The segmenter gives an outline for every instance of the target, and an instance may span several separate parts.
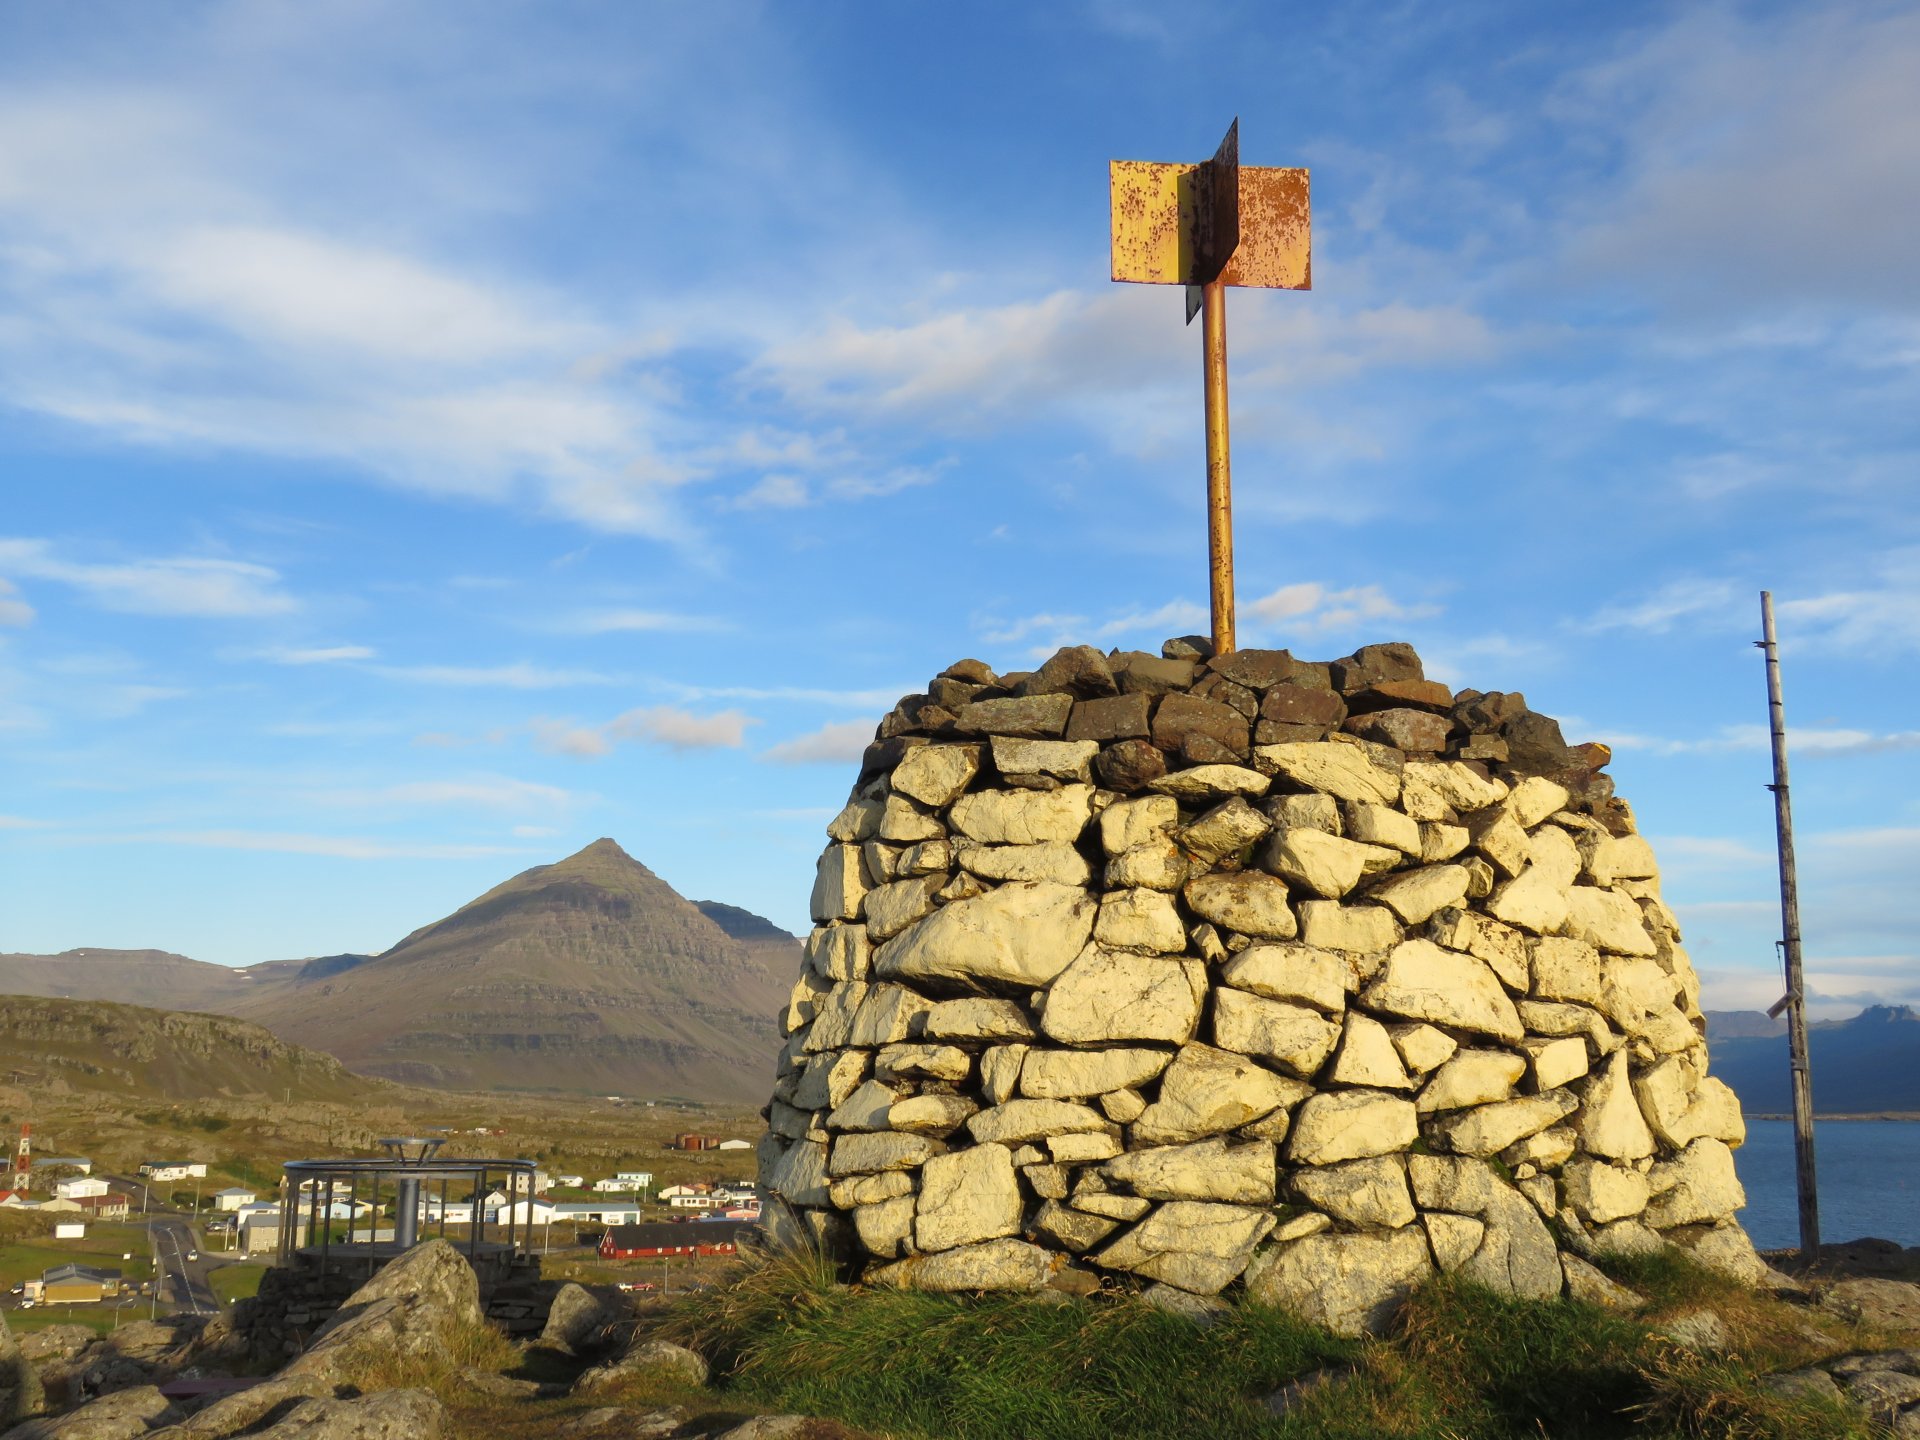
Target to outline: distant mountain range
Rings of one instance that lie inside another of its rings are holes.
[[[90,999],[242,1016],[288,1041],[325,1051],[361,1074],[444,1088],[541,1090],[758,1103],[769,1090],[778,1039],[774,1021],[799,965],[799,941],[757,915],[719,902],[689,902],[607,838],[561,861],[525,871],[376,956],[346,954],[230,968],[160,951],[75,950],[52,956],[0,955],[0,993]]]
[[[1816,1114],[1858,1114],[1891,1111],[1920,1112],[1920,1013],[1907,1006],[1874,1006],[1847,1020],[1821,1022],[1808,1026],[1809,1060]],[[1773,1021],[1760,1012],[1709,1012],[1707,1016],[1711,1072],[1734,1089],[1748,1114],[1783,1114],[1791,1111],[1791,1085],[1785,1021]]]

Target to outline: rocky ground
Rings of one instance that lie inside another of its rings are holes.
[[[661,1335],[696,1336],[680,1316],[635,1316],[619,1295],[566,1283],[554,1293],[545,1329],[537,1340],[516,1347],[484,1322],[473,1274],[451,1246],[430,1241],[375,1277],[293,1358],[268,1376],[246,1376],[244,1389],[220,1380],[243,1369],[247,1337],[227,1322],[135,1324],[103,1338],[77,1327],[38,1332],[16,1343],[0,1331],[0,1411],[0,1440],[216,1440],[242,1436],[290,1440],[450,1440],[460,1437],[566,1436],[592,1440],[850,1440],[863,1434],[828,1416],[755,1415],[730,1375],[710,1376],[708,1357]],[[1747,1351],[1756,1332],[1769,1331],[1816,1360],[1764,1377],[1763,1389],[1778,1396],[1820,1398],[1813,1413],[1855,1416],[1855,1426],[1818,1433],[1920,1433],[1920,1284],[1887,1276],[1920,1269],[1920,1254],[1881,1242],[1855,1242],[1772,1284],[1777,1296],[1722,1287],[1709,1302],[1650,1321],[1672,1354],[1724,1360]],[[1351,1370],[1318,1369],[1268,1395],[1246,1397],[1275,1423]],[[1648,1298],[1597,1275],[1586,1299],[1622,1314],[1645,1308]],[[998,1304],[1093,1306],[1102,1303],[1057,1299]],[[1363,1357],[1415,1342],[1368,1341]],[[856,1307],[859,1292],[836,1287]],[[956,1427],[950,1434],[1002,1433]]]

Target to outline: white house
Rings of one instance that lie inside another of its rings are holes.
[[[157,1183],[207,1177],[207,1167],[205,1162],[144,1162],[139,1168],[139,1173]]]
[[[663,1188],[659,1193],[658,1198],[671,1204],[675,1203],[682,1198],[695,1196],[710,1197],[713,1187],[703,1184],[695,1185],[676,1185]]]
[[[281,1217],[277,1206],[251,1206],[237,1214],[239,1248],[250,1255],[276,1249],[278,1245]]]
[[[56,1197],[65,1200],[78,1200],[90,1197],[101,1197],[110,1193],[110,1186],[105,1180],[84,1176],[57,1181],[55,1188]]]
[[[242,1206],[253,1204],[257,1199],[256,1193],[241,1187],[231,1187],[214,1192],[212,1198],[216,1211],[231,1212],[240,1210]]]
[[[629,1193],[641,1187],[639,1183],[618,1176],[595,1180],[590,1188],[597,1193]]]
[[[724,1151],[729,1150],[746,1150],[754,1148],[753,1142],[736,1138],[730,1138],[722,1140],[717,1148]]]
[[[555,1208],[555,1219],[561,1222],[616,1224],[635,1224],[641,1221],[641,1206],[630,1202],[582,1202],[561,1204]]]
[[[75,1239],[84,1238],[86,1231],[86,1222],[77,1222],[57,1222],[54,1231],[54,1239]]]
[[[455,1225],[472,1225],[475,1208],[471,1201],[443,1201],[437,1196],[428,1195],[422,1199],[422,1219],[428,1222]]]
[[[535,1196],[530,1200],[521,1200],[510,1206],[503,1205],[485,1213],[488,1223],[504,1224],[511,1223],[518,1226],[551,1224],[556,1217],[557,1206],[550,1200]]]
[[[567,1174],[554,1177],[555,1183],[559,1186],[565,1188],[582,1188],[585,1183],[584,1176],[576,1174]]]
[[[651,1172],[632,1170],[616,1172],[616,1178],[628,1184],[630,1188],[639,1188],[652,1185],[653,1176]]]

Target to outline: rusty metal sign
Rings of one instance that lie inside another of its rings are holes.
[[[1202,313],[1212,615],[1215,650],[1224,655],[1235,648],[1224,290],[1231,287],[1311,289],[1311,239],[1309,173],[1304,169],[1239,166],[1237,117],[1211,160],[1194,164],[1110,161],[1110,268],[1113,281],[1185,285],[1188,321]]]

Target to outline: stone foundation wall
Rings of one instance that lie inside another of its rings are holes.
[[[1758,1266],[1732,1214],[1744,1201],[1730,1158],[1744,1131],[1734,1094],[1708,1075],[1697,984],[1648,846],[1604,772],[1605,746],[1572,746],[1517,694],[1458,692],[1426,679],[1410,646],[1376,645],[1327,664],[1262,650],[1209,659],[1204,640],[1180,640],[1157,656],[1065,648],[1032,674],[997,676],[977,660],[955,664],[886,717],[819,863],[805,965],[791,997],[760,1167],[780,1228],[822,1241],[869,1281],[940,1290],[1143,1285],[1188,1306],[1233,1288],[1352,1333],[1380,1323],[1407,1289],[1437,1268],[1541,1298],[1592,1281],[1578,1255],[1675,1243],[1735,1271]]]

